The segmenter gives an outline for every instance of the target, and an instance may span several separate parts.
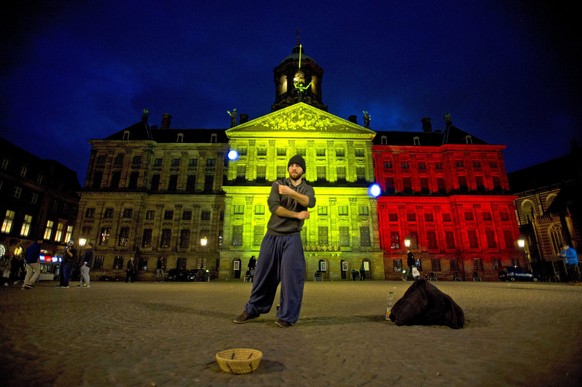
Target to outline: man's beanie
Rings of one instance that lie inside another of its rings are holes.
[[[295,155],[289,160],[288,167],[292,164],[297,164],[301,166],[304,172],[306,171],[306,167],[304,158],[300,155]]]

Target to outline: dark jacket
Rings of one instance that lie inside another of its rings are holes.
[[[289,178],[283,180],[279,180],[273,183],[271,189],[268,199],[268,204],[271,214],[270,218],[267,225],[268,233],[274,235],[283,235],[301,232],[304,220],[284,217],[280,217],[274,213],[281,206],[291,211],[298,212],[304,211],[315,206],[316,201],[313,188],[303,180],[298,186],[293,186]],[[307,196],[309,200],[307,207],[303,206],[291,197],[286,195],[279,195],[279,184],[287,186],[299,193]]]
[[[93,262],[94,258],[94,251],[92,249],[86,250],[83,257],[83,261],[81,262],[81,266],[85,261],[88,267],[92,267]]]
[[[398,325],[445,325],[455,329],[462,328],[465,322],[464,313],[460,306],[453,301],[451,297],[442,292],[430,283],[423,279],[419,279],[414,282],[405,293],[401,299],[396,302],[391,311],[390,319]]]
[[[35,241],[32,245],[27,248],[25,257],[26,263],[30,264],[39,262],[40,256],[41,245],[36,242]]]

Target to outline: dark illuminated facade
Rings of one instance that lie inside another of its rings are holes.
[[[23,254],[25,249],[39,237],[44,239],[43,248],[47,254],[56,255],[60,253],[65,243],[73,238],[79,200],[78,192],[81,188],[79,184],[77,174],[57,161],[42,159],[0,137],[0,219],[1,223],[0,240],[0,250],[3,254]]]

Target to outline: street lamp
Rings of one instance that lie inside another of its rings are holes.
[[[87,241],[87,239],[85,238],[79,238],[79,245],[82,249],[84,247]]]
[[[411,240],[409,238],[405,238],[404,243],[405,247],[408,248],[409,248],[411,244]]]
[[[200,245],[203,247],[207,246],[208,242],[208,238],[205,236],[200,239]]]
[[[525,239],[523,238],[521,238],[517,240],[518,247],[523,250],[523,254],[525,262],[523,263],[526,264],[527,264],[527,259],[525,247]]]

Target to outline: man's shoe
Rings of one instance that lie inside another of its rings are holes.
[[[83,286],[84,288],[88,288],[91,286],[87,284],[84,284]]]
[[[275,321],[275,323],[276,325],[282,328],[287,328],[292,326],[292,324],[280,319],[279,319]]]
[[[60,286],[60,288],[68,288],[71,286]]]
[[[243,324],[254,318],[259,317],[250,315],[245,311],[243,311],[233,322],[237,324]]]

